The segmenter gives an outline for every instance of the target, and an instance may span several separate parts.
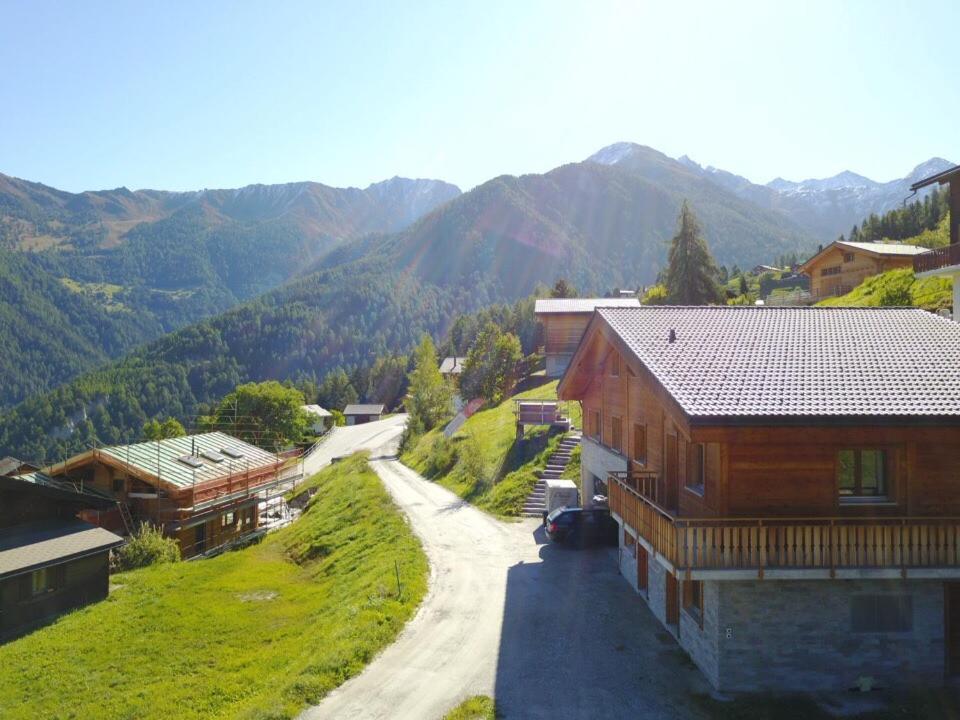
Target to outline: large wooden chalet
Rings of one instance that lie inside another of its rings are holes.
[[[797,690],[844,689],[863,684],[939,683],[960,668],[960,325],[920,310],[880,308],[643,307],[597,309],[559,386],[560,398],[580,401],[583,409],[582,497],[605,495],[621,530],[619,564],[622,573],[717,688],[724,690]]]
[[[185,558],[225,546],[258,528],[258,506],[267,492],[290,479],[282,472],[283,461],[276,455],[221,432],[206,433],[129,445],[94,449],[75,456],[62,463],[43,469],[42,476],[72,483],[79,488],[91,488],[117,500],[110,510],[90,510],[83,517],[101,526],[121,532],[129,532],[142,521],[162,528],[166,534],[177,539]]]
[[[535,315],[542,327],[543,348],[547,377],[560,377],[566,369],[596,308],[601,307],[639,307],[639,301],[636,297],[618,298],[540,298],[535,301]]]

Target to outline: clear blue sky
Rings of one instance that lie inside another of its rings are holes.
[[[960,163],[960,55],[957,51],[960,2],[631,2],[506,1],[378,2],[59,2],[3,0],[0,17],[0,171],[74,191],[114,187],[184,189],[305,180],[359,187],[394,175],[443,178],[466,189],[502,173],[540,172],[585,157],[611,142],[630,140],[746,175],[755,181],[829,176],[847,168],[883,181],[904,175],[916,164],[936,154]]]

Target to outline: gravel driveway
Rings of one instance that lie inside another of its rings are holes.
[[[320,705],[306,710],[302,718],[439,720],[452,707],[473,693],[494,696],[504,718],[520,720],[619,717],[641,717],[649,720],[702,717],[690,695],[709,691],[705,681],[617,573],[613,549],[578,551],[546,544],[536,520],[508,524],[493,519],[394,460],[378,459],[371,463],[421,539],[431,563],[430,589],[424,603],[400,636],[358,676],[331,693]],[[380,454],[390,454],[389,445]]]

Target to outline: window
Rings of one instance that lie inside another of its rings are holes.
[[[703,623],[703,581],[688,580],[683,582],[683,607],[686,612],[697,621],[702,629]]]
[[[851,598],[851,625],[853,632],[911,632],[913,627],[912,597],[908,595],[862,595]]]
[[[879,449],[846,449],[839,451],[837,465],[839,494],[841,502],[867,499],[882,500],[888,497],[887,466],[886,451]]]
[[[844,263],[847,263],[852,262],[856,259],[854,253],[844,253],[843,258]]]
[[[41,595],[52,592],[62,585],[65,570],[64,565],[50,568],[41,568],[31,573],[31,596],[35,597]]]
[[[620,376],[621,369],[620,364],[621,360],[619,354],[614,351],[611,356],[610,363],[610,375],[616,377]]]
[[[112,488],[114,493],[122,493],[124,489],[124,480],[121,478],[114,478],[112,482]]]
[[[595,440],[600,441],[601,439],[601,420],[599,411],[591,411],[591,435]]]
[[[645,464],[647,455],[646,432],[646,426],[642,424],[634,424],[633,429],[633,452],[632,457],[634,461]]]
[[[222,523],[222,527],[230,526],[235,524],[235,516],[234,512],[228,512],[221,515]]]
[[[842,270],[841,266],[834,266],[821,269],[821,276],[830,276],[837,275],[841,274]]]
[[[611,422],[612,429],[611,436],[611,446],[615,451],[620,452],[622,451],[622,420],[618,417],[612,417]]]
[[[705,478],[705,446],[700,443],[693,443],[689,445],[686,481],[686,487],[702,496],[704,492]]]

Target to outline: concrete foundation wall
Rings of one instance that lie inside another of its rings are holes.
[[[941,685],[944,677],[944,590],[941,582],[933,581],[824,580],[820,581],[758,581],[712,582],[718,593],[718,687],[730,691],[785,690],[808,691],[845,689],[854,686],[860,676],[874,676],[882,686]],[[852,601],[856,595],[903,594],[912,597],[913,629],[908,632],[854,632],[852,625]],[[709,668],[709,649],[697,650]]]
[[[660,622],[666,626],[666,570],[657,562],[651,558],[648,567],[648,586],[647,601],[650,608],[654,615]]]
[[[625,472],[627,468],[627,460],[624,456],[610,450],[588,436],[584,435],[582,440],[581,461],[581,489],[582,503],[584,507],[590,507],[592,497],[595,493],[593,476],[605,480],[609,472]]]
[[[557,378],[565,373],[573,355],[547,355],[545,359],[546,361],[546,371],[547,377]]]

